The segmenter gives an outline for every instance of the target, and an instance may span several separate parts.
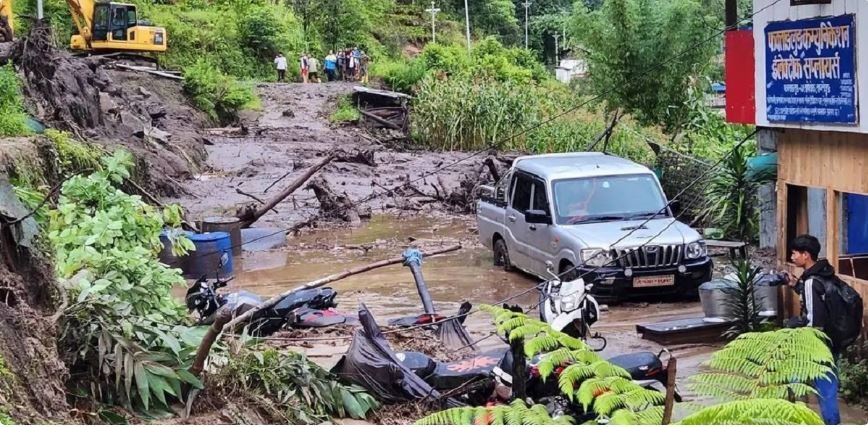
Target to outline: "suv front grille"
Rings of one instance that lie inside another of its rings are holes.
[[[612,255],[616,260],[618,266],[626,268],[650,268],[676,266],[681,262],[683,254],[683,245],[648,245],[637,248],[617,249],[612,250]]]

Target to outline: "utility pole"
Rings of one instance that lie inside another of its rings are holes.
[[[527,50],[529,46],[528,39],[528,10],[531,4],[532,3],[528,0],[527,0],[523,2],[523,6],[525,7],[525,47]]]
[[[555,48],[555,67],[559,67],[560,66],[559,55],[559,44],[558,42],[560,35],[556,34],[554,34]]]
[[[471,39],[470,30],[469,13],[468,0],[464,0],[465,11],[466,33],[467,42],[467,46],[468,52],[471,48]]]
[[[433,0],[431,2],[431,7],[425,11],[431,14],[431,23],[432,39],[432,43],[436,42],[435,18],[436,14],[441,10],[435,7],[435,1]]]
[[[567,45],[568,45],[567,41],[566,32],[566,24],[568,19],[569,13],[565,10],[563,10],[562,13],[563,17],[562,26],[562,37],[564,48],[567,49]]]
[[[37,17],[39,21],[42,21],[44,17],[43,12],[43,0],[37,0]]]

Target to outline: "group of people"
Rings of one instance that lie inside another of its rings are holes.
[[[325,75],[326,81],[360,81],[364,83],[368,83],[368,67],[370,60],[369,56],[364,51],[357,47],[340,50],[336,53],[331,50],[321,63],[316,56],[305,53],[300,57],[299,66],[300,75],[303,83],[320,83],[322,79],[321,71]],[[285,81],[288,64],[287,59],[280,52],[275,58],[274,63],[279,83]]]

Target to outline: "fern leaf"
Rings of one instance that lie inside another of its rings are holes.
[[[510,403],[509,408],[506,412],[505,417],[507,425],[524,425],[523,420],[525,419],[525,415],[528,409],[525,404],[522,400],[517,399]]]
[[[510,330],[509,333],[509,341],[512,342],[521,339],[523,339],[528,336],[535,336],[543,332],[538,325],[530,324],[526,323],[522,325]]]
[[[521,327],[525,325],[528,319],[525,317],[520,316],[516,316],[508,319],[504,321],[499,323],[497,327],[497,331],[499,334],[510,333],[515,329]]]
[[[596,396],[608,391],[609,391],[609,385],[605,378],[592,378],[581,383],[578,390],[575,394],[575,396],[586,411]],[[571,398],[574,395],[570,395]]]
[[[558,384],[561,391],[564,395],[572,395],[575,391],[574,386],[578,383],[594,376],[595,369],[593,365],[586,365],[574,364],[565,368],[558,378]]]
[[[818,425],[823,424],[822,419],[813,411],[802,403],[792,403],[782,399],[752,399],[733,401],[708,407],[696,412],[681,420],[678,424],[691,425],[742,424],[783,425]]]
[[[609,419],[609,424],[616,425],[661,425],[663,418],[664,407],[660,406],[652,406],[654,407],[639,411],[634,411],[630,409],[620,409],[615,411]]]
[[[559,342],[556,337],[548,334],[537,336],[527,341],[524,346],[525,355],[529,358],[541,353],[557,350],[561,347]],[[568,349],[563,349],[568,352]]]
[[[452,408],[442,411],[436,412],[417,420],[415,424],[420,425],[460,425],[469,424],[461,422],[466,418],[468,413],[474,413],[476,408],[459,407],[461,408]]]

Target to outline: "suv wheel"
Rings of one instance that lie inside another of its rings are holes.
[[[509,255],[506,243],[503,239],[496,239],[493,246],[494,260],[494,265],[496,266],[503,267],[504,271],[512,271],[512,265],[510,261]]]

